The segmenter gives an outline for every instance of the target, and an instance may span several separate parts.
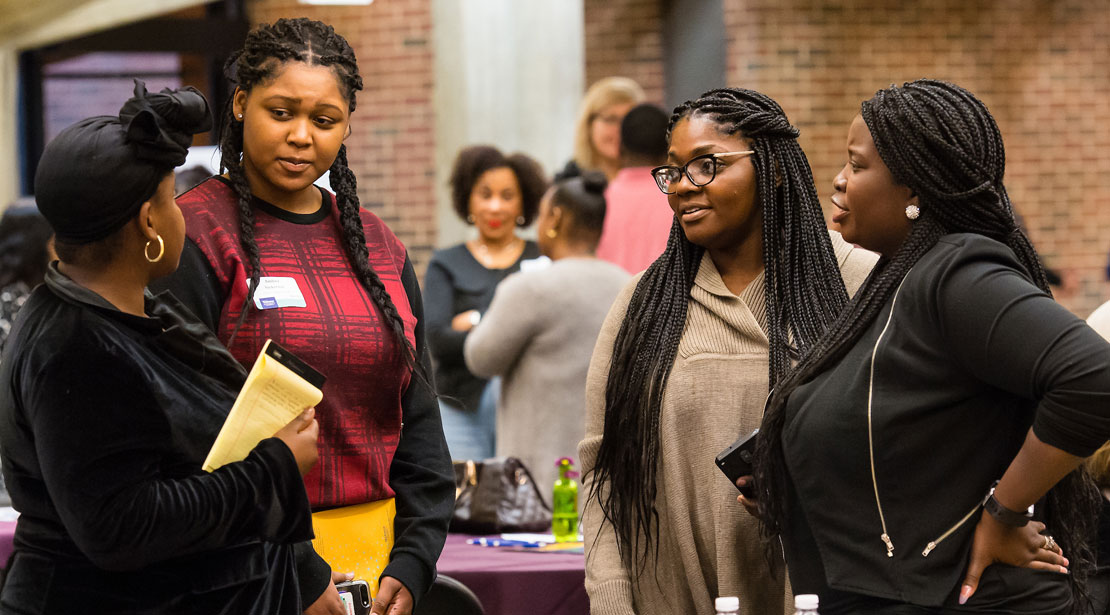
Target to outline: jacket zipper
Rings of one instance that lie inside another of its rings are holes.
[[[889,535],[879,494],[877,484],[874,455],[872,417],[872,406],[875,360],[879,346],[891,323],[898,296],[906,278],[904,277],[897,288],[892,301],[892,307],[886,323],[877,339],[873,348],[870,367],[867,412],[870,469],[876,504],[882,528],[880,537],[886,548],[888,557],[893,557],[894,545]]]
[[[886,525],[877,485],[874,456],[872,420],[872,406],[875,360],[879,346],[891,323],[898,296],[909,271],[897,288],[892,301],[892,308],[884,327],[876,341],[872,352],[869,379],[868,402],[868,434],[870,465],[872,481],[876,504],[882,528],[880,538],[886,547],[888,557],[893,557],[894,546]],[[922,552],[922,556],[926,557],[942,542],[967,522],[984,504],[989,494],[979,502],[959,521],[938,537],[928,543]]]
[[[986,498],[979,502],[958,522],[947,530],[937,538],[929,542],[922,552],[922,556],[926,557],[943,541],[968,521],[982,507],[986,500]]]

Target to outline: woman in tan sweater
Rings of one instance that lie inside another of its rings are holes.
[[[767,557],[755,521],[736,500],[736,489],[715,466],[713,457],[737,437],[758,427],[768,389],[827,327],[871,269],[876,256],[854,248],[826,229],[807,160],[796,141],[797,133],[775,101],[754,91],[722,88],[677,107],[670,123],[668,165],[652,170],[676,217],[665,253],[625,289],[612,308],[598,340],[588,376],[586,436],[579,447],[588,495],[584,505],[587,586],[593,614],[712,613],[715,596],[739,595],[742,613],[774,613],[788,608],[789,597],[779,553]]]

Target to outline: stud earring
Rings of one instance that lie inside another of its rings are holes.
[[[553,239],[557,238],[558,234],[557,230],[553,228],[546,230],[545,235],[549,238]]]
[[[236,115],[237,119],[241,120],[243,119],[243,115],[244,114],[240,113]]]
[[[524,217],[522,216],[518,216],[515,221],[517,226],[522,226],[524,225],[526,221]]]
[[[920,214],[920,210],[918,206],[914,205],[910,205],[905,208],[905,214],[908,219],[912,221],[917,219]]]
[[[467,215],[466,218],[466,222],[469,224],[474,224],[475,220],[473,215]]]

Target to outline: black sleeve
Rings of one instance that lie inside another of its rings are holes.
[[[428,268],[425,278],[425,287],[427,291],[427,318],[426,322],[429,348],[438,363],[445,366],[464,366],[463,352],[464,343],[468,333],[455,330],[451,326],[451,322],[454,317],[454,286],[452,278],[445,265],[437,259],[433,259]]]
[[[1033,427],[1038,439],[1078,457],[1090,455],[1110,437],[1110,344],[1085,323],[1027,280],[1009,248],[991,241],[991,246],[964,246],[954,259],[926,274],[935,277],[933,302],[946,346],[953,349],[956,360],[983,381],[995,386],[1039,401]]]
[[[152,293],[157,294],[164,290],[168,290],[211,330],[216,332],[224,300],[224,292],[213,268],[202,251],[191,238],[186,237],[178,269],[172,274],[154,281],[148,286]]]
[[[258,540],[289,544],[311,539],[312,530],[308,499],[295,460],[289,448],[277,438],[264,439],[245,460],[226,465],[213,472],[172,479],[163,477],[164,444],[171,436],[168,420],[160,411],[146,373],[91,344],[75,342],[67,352],[54,356],[25,387],[23,408],[33,436],[45,486],[70,537],[96,566],[108,570],[136,570],[166,559]]]
[[[322,595],[331,581],[331,567],[323,558],[316,553],[310,541],[294,544],[294,555],[302,604],[302,610],[306,609]]]
[[[414,374],[402,400],[402,434],[390,470],[390,485],[396,494],[395,543],[390,555],[390,562],[381,575],[394,577],[408,588],[417,602],[427,592],[436,576],[435,566],[443,547],[454,506],[454,483],[452,465],[443,433],[437,400],[431,382],[423,382],[418,374]],[[424,337],[424,319],[420,290],[411,262],[406,260],[402,280],[413,313],[417,319],[415,334],[417,352],[425,373],[431,380],[431,370]]]

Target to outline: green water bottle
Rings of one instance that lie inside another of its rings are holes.
[[[578,540],[578,483],[574,480],[579,474],[573,470],[573,460],[567,456],[558,460],[557,465],[561,476],[554,482],[553,497],[553,511],[552,532],[556,542],[572,542]]]

